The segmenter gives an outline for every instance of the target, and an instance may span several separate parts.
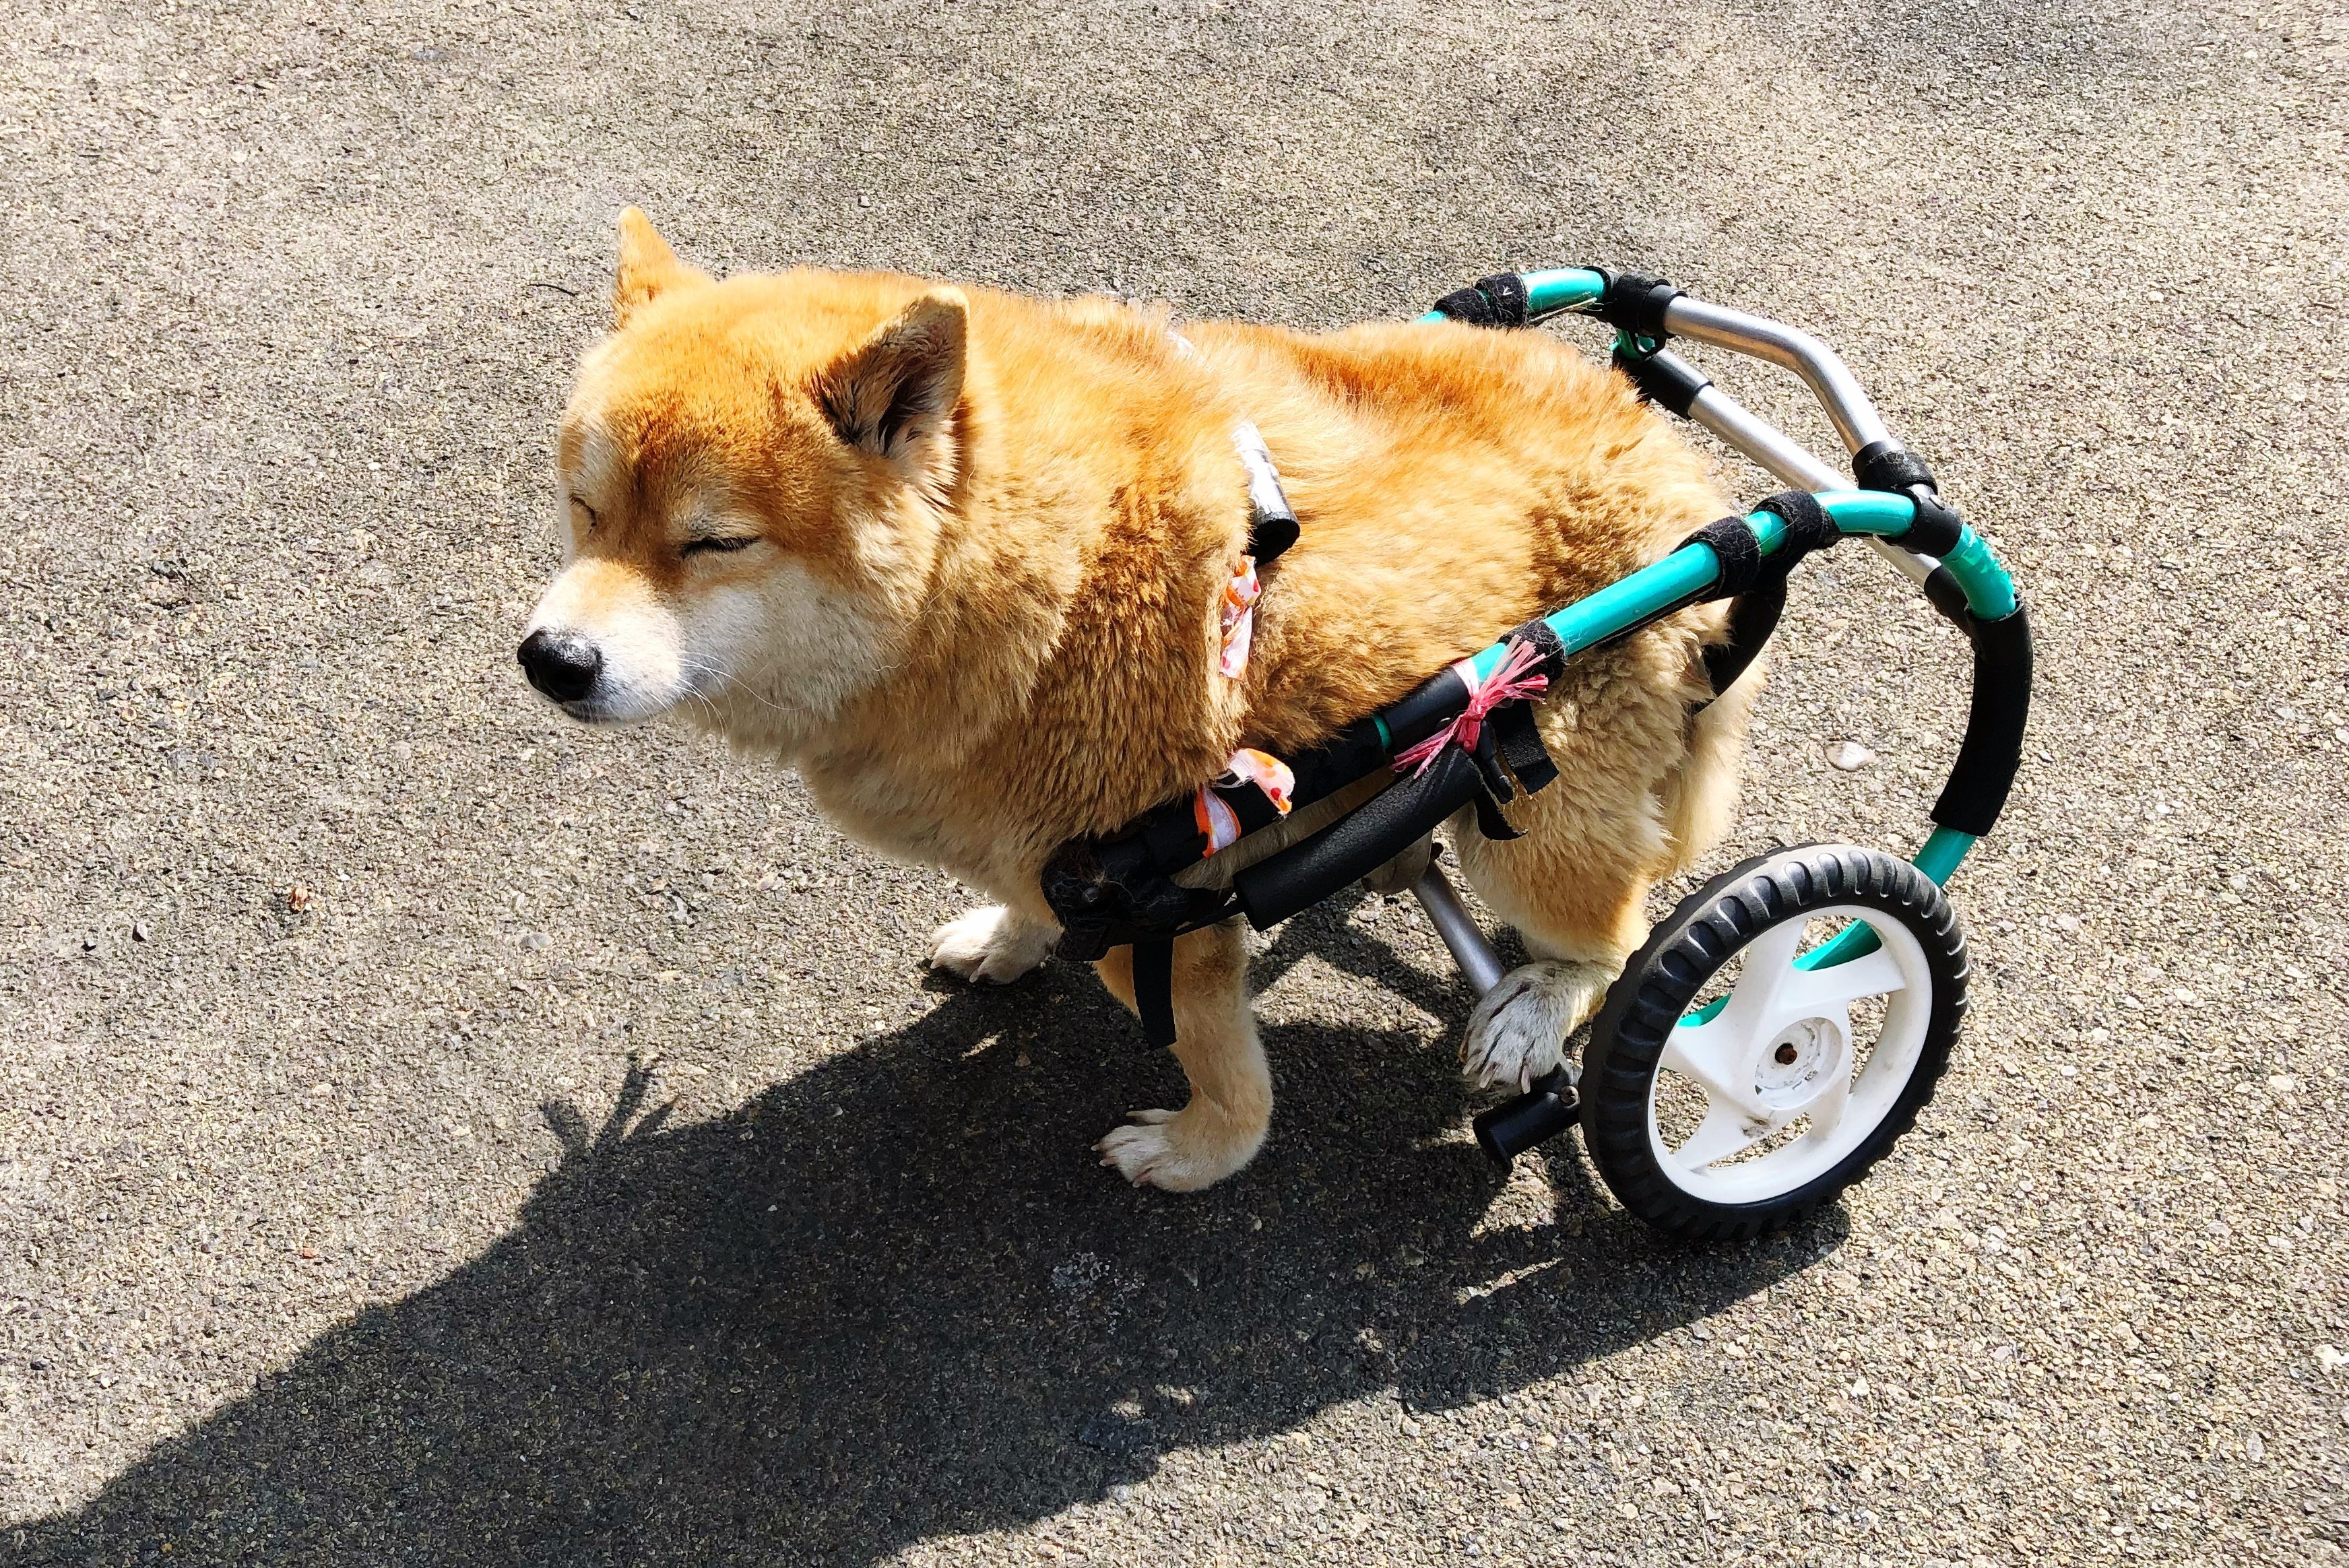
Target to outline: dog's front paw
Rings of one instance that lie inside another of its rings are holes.
[[[999,905],[976,909],[936,929],[932,937],[931,964],[968,980],[1007,984],[1032,970],[1050,954],[1059,937],[1056,928],[1024,919],[1009,908]]]
[[[1562,1060],[1565,1039],[1594,1012],[1612,977],[1594,965],[1543,960],[1512,970],[1479,1001],[1464,1036],[1460,1055],[1465,1075],[1481,1086],[1501,1083],[1523,1088]]]
[[[1134,1185],[1150,1185],[1169,1191],[1197,1191],[1237,1171],[1252,1158],[1263,1141],[1265,1127],[1240,1127],[1196,1099],[1183,1110],[1147,1109],[1133,1111],[1132,1122],[1113,1130],[1095,1145],[1103,1165],[1112,1167]]]

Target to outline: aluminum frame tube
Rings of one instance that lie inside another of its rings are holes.
[[[1710,383],[1692,399],[1687,418],[1717,436],[1783,481],[1814,492],[1843,488],[1843,479],[1815,455]],[[1914,553],[1868,535],[1868,546],[1920,586],[1940,562],[1934,558]]]
[[[1785,325],[1681,294],[1668,302],[1662,320],[1668,333],[1760,358],[1795,372],[1810,386],[1847,449],[1855,453],[1873,442],[1891,439],[1891,433],[1863,388],[1840,358],[1813,335]]]
[[[1501,959],[1461,902],[1439,863],[1432,861],[1426,872],[1413,886],[1412,891],[1466,978],[1480,996],[1498,985],[1506,971]]]

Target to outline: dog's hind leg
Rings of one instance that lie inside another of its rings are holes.
[[[1005,984],[1023,976],[1049,957],[1061,934],[1057,924],[1037,920],[1006,905],[990,905],[973,910],[936,929],[932,935],[931,965],[969,980]]]
[[[1511,971],[1477,1003],[1464,1035],[1460,1053],[1464,1073],[1475,1082],[1522,1088],[1560,1062],[1566,1039],[1591,1016],[1645,932],[1644,904],[1651,880],[1642,868],[1574,833],[1536,830],[1521,821],[1526,838],[1497,842],[1482,839],[1469,823],[1456,828],[1453,839],[1469,881],[1487,904],[1519,931],[1536,960]]]
[[[1480,1082],[1521,1086],[1561,1061],[1565,1039],[1592,1016],[1624,964],[1646,937],[1645,901],[1652,885],[1706,847],[1696,840],[1717,831],[1728,814],[1748,692],[1691,721],[1692,696],[1705,694],[1692,635],[1659,627],[1568,673],[1562,690],[1537,714],[1543,740],[1562,775],[1548,789],[1511,801],[1506,812],[1522,838],[1490,841],[1475,830],[1473,813],[1463,812],[1449,834],[1469,882],[1495,913],[1519,931],[1537,961],[1511,972],[1478,1003],[1465,1032],[1460,1055],[1467,1075]]]
[[[1269,1125],[1271,1081],[1249,1004],[1247,936],[1235,921],[1177,937],[1174,950],[1172,996],[1177,1039],[1173,1049],[1189,1081],[1191,1099],[1180,1110],[1137,1109],[1129,1124],[1115,1129],[1095,1145],[1104,1162],[1133,1181],[1181,1191],[1203,1188],[1242,1168],[1258,1150]],[[1127,1008],[1134,1007],[1131,949],[1120,948],[1095,965],[1105,985]]]

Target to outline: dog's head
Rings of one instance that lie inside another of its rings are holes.
[[[586,354],[558,434],[557,500],[564,563],[532,614],[518,656],[532,684],[581,721],[624,722],[653,717],[691,698],[690,711],[740,738],[792,751],[886,666],[917,603],[935,550],[938,512],[956,483],[957,415],[965,372],[967,304],[960,292],[902,278],[807,273],[715,281],[680,262],[638,211],[622,216],[613,333]]]

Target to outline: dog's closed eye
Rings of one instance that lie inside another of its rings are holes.
[[[704,552],[732,552],[741,551],[759,542],[757,536],[712,536],[690,539],[681,545],[680,554],[688,557]]]

